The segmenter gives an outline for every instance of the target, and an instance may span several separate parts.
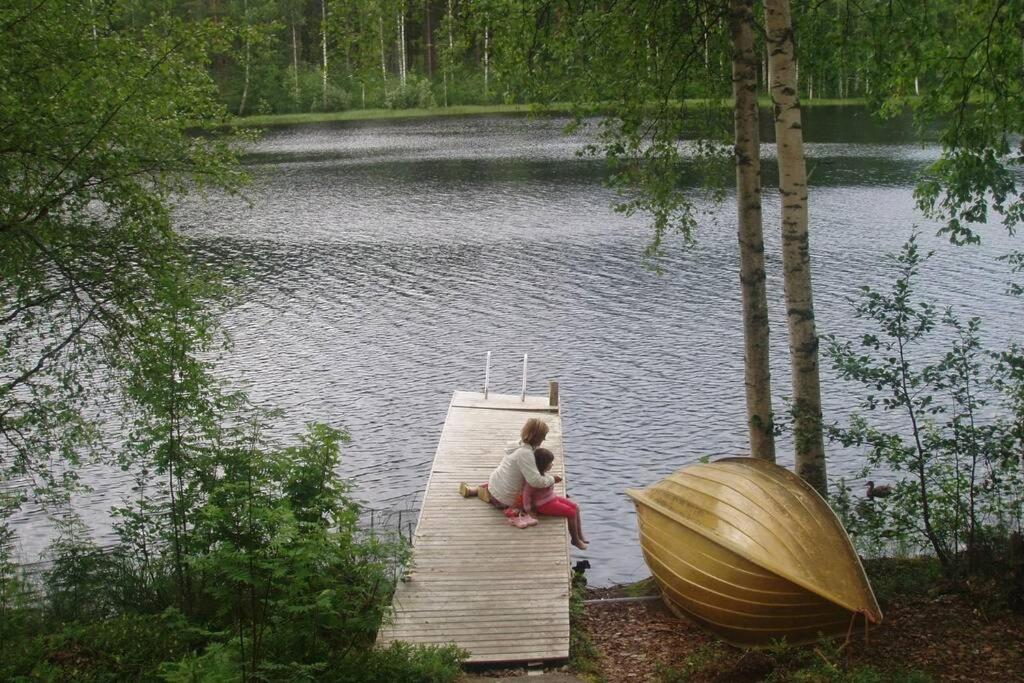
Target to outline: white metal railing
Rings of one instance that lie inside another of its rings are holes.
[[[524,353],[522,364],[522,380],[520,397],[520,401],[525,403],[527,389],[528,371],[528,353]],[[489,392],[491,361],[492,352],[487,350],[486,355],[483,394],[483,399],[487,400],[489,396]],[[554,380],[549,380],[549,402],[550,406],[555,407],[559,405],[558,392],[558,382]]]

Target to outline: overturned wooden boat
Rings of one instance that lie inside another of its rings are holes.
[[[642,551],[669,607],[681,616],[692,618],[732,644],[749,647],[765,646],[780,638],[793,645],[848,633],[851,628],[881,622],[882,615],[857,554],[839,520],[818,493],[792,472],[761,459],[733,456],[710,463],[689,465],[648,488],[627,490],[637,509]]]

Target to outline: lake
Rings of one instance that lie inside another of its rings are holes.
[[[627,487],[644,486],[697,459],[745,453],[743,360],[734,197],[719,205],[701,199],[697,245],[686,249],[673,240],[661,274],[646,269],[641,255],[652,234],[646,219],[613,213],[602,162],[576,156],[588,134],[563,135],[564,120],[515,117],[479,117],[298,126],[268,131],[245,160],[254,178],[245,200],[215,196],[185,201],[176,211],[177,224],[199,257],[227,271],[246,294],[223,318],[235,344],[219,372],[261,404],[284,408],[281,432],[293,434],[310,420],[348,427],[353,443],[345,449],[342,474],[355,480],[357,498],[376,508],[413,510],[424,486],[453,389],[481,390],[486,351],[492,351],[491,391],[518,393],[523,353],[529,353],[529,392],[545,394],[548,378],[561,382],[568,491],[581,505],[591,549],[573,555],[590,560],[592,585],[629,581],[646,575]],[[1016,334],[1019,302],[1004,294],[1007,266],[994,260],[1013,246],[1000,226],[991,225],[981,246],[954,248],[933,235],[937,227],[916,212],[912,192],[916,176],[939,149],[915,142],[907,121],[873,124],[860,108],[814,108],[804,112],[811,183],[810,205],[815,298],[819,331],[853,338],[859,329],[849,300],[861,285],[886,286],[893,278],[883,254],[897,250],[918,225],[923,243],[937,251],[920,280],[922,296],[984,319],[986,339],[997,346]],[[789,381],[776,192],[765,189],[765,231],[776,411],[783,411]],[[75,504],[104,537],[107,512],[132,486],[125,474],[93,465],[82,476],[97,492]],[[842,419],[856,404],[856,388],[840,383],[823,362],[825,419]],[[15,519],[26,554],[36,550],[45,524],[40,510],[27,510]],[[829,478],[854,477],[862,464],[862,452],[829,448]],[[780,441],[780,464],[792,465],[790,444]],[[500,443],[518,435],[495,434]]]

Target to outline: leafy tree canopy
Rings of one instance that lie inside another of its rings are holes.
[[[868,94],[869,100],[885,114],[896,114],[911,106],[921,130],[937,130],[943,150],[941,158],[930,166],[917,190],[918,205],[928,216],[945,222],[942,231],[956,244],[979,242],[978,225],[987,223],[992,210],[1012,234],[1024,219],[1024,204],[1020,192],[1020,170],[1024,155],[1021,137],[1024,132],[1024,3],[1019,0],[980,0],[976,2],[927,2],[923,0],[904,0],[900,2],[875,2],[857,5],[845,22],[849,28],[858,30],[843,40],[858,43],[864,77],[874,84]]]
[[[133,365],[152,308],[169,290],[166,281],[189,277],[190,270],[171,225],[167,200],[174,192],[202,185],[233,189],[242,181],[228,139],[190,132],[224,119],[206,68],[205,46],[213,29],[160,16],[145,28],[131,29],[132,2],[62,3],[14,0],[0,8],[0,34],[5,48],[0,53],[0,477],[32,475],[45,486],[48,459],[62,457],[73,464],[96,439],[97,386],[117,386],[98,377]]]
[[[702,2],[666,3],[655,0],[597,4],[567,0],[539,3],[522,0],[509,3],[504,18],[505,30],[499,33],[499,57],[509,89],[524,100],[539,103],[572,102],[579,125],[592,115],[601,115],[598,139],[586,152],[607,158],[613,171],[610,182],[623,193],[616,209],[628,215],[638,211],[651,215],[654,233],[646,255],[654,258],[663,254],[663,238],[674,233],[689,243],[695,224],[693,194],[684,188],[680,162],[693,160],[702,179],[697,183],[717,194],[723,186],[731,154],[732,114],[724,104],[731,87],[731,50],[729,41],[727,4]]]

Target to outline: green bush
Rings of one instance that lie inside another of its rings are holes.
[[[51,567],[45,574],[46,600],[48,617],[59,623],[80,620],[102,620],[115,614],[117,608],[111,588],[114,571],[111,558],[92,542],[82,522],[75,517],[61,523],[58,537],[50,546],[48,551],[53,559]]]
[[[338,683],[447,683],[455,680],[461,676],[461,662],[469,654],[453,645],[441,646],[417,646],[402,642],[393,642],[387,649],[368,649],[355,652],[337,661],[333,661],[322,679]]]
[[[868,559],[863,564],[877,599],[884,605],[901,596],[925,595],[943,580],[944,576],[941,564],[934,557],[922,557],[918,558],[888,558]]]
[[[172,683],[195,683],[201,681],[205,683],[233,683],[239,680],[239,657],[235,648],[219,643],[213,643],[201,654],[189,653],[180,659],[163,663],[158,670],[159,679]]]
[[[47,680],[113,681],[128,680],[152,680],[163,662],[169,658],[178,657],[205,643],[213,635],[190,624],[180,612],[170,609],[159,615],[126,615],[100,620],[67,624],[57,633],[24,638],[15,647],[5,648],[4,664],[0,669],[1,677],[6,680],[22,677]]]
[[[437,106],[431,87],[431,83],[428,79],[412,74],[408,74],[405,82],[392,87],[385,96],[385,106],[390,109],[432,108]]]
[[[830,426],[830,437],[844,446],[863,448],[867,463],[862,474],[883,470],[896,476],[889,496],[854,503],[849,489],[843,481],[833,501],[837,513],[860,547],[877,550],[891,544],[932,552],[950,578],[984,570],[1024,520],[1024,465],[1019,456],[1024,416],[1024,355],[1015,345],[1000,353],[987,352],[982,345],[980,319],[960,320],[950,308],[941,313],[934,304],[916,299],[915,290],[921,269],[931,254],[921,252],[913,235],[898,254],[890,256],[897,278],[888,292],[864,286],[854,314],[872,326],[856,343],[829,338],[827,356],[841,377],[861,384],[866,391],[859,404],[863,412],[852,415],[847,424]],[[914,354],[924,341],[944,331],[946,350],[940,358],[925,360]],[[872,419],[874,411],[888,414],[882,419]]]
[[[573,575],[569,607],[570,619],[570,631],[569,658],[570,666],[577,672],[588,674],[597,674],[599,670],[598,658],[599,654],[589,635],[583,626],[582,619],[585,613],[584,602],[587,584],[584,572],[574,572]]]

